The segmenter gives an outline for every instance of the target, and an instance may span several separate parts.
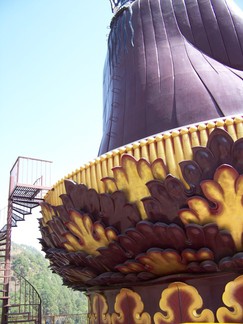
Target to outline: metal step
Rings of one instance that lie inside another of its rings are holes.
[[[33,186],[27,185],[29,186],[16,185],[16,186],[11,194],[12,201],[19,200],[19,199],[28,200],[26,201],[34,199],[41,191],[41,188],[35,187],[37,186]]]
[[[0,233],[0,241],[5,240],[6,240],[6,233]]]
[[[31,214],[31,210],[28,208],[28,211],[26,208],[28,207],[23,206],[22,207],[24,208],[20,208],[13,206],[12,210],[18,213],[19,214],[23,215],[23,216]]]
[[[29,320],[30,314],[31,316],[30,312],[15,312],[13,313],[9,313],[7,314],[8,318],[13,317],[28,317]],[[11,306],[10,307],[11,309]]]
[[[12,217],[11,223],[11,227],[17,227],[17,223]]]
[[[20,205],[18,206],[26,207],[31,209],[36,207],[39,206],[39,202],[29,201],[19,199],[15,199],[14,202],[15,205]]]
[[[0,231],[0,235],[4,234],[5,235],[6,235],[7,227],[7,225],[4,225]]]
[[[24,221],[25,220],[23,216],[22,217],[16,214],[17,213],[12,213],[12,218],[15,222],[20,221]]]

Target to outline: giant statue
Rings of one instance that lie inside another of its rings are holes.
[[[62,179],[48,192],[42,205],[42,217],[40,221],[41,243],[52,270],[63,278],[63,283],[74,290],[84,291],[89,299],[88,323],[130,324],[195,323],[243,323],[243,14],[231,0],[109,0],[114,14],[111,22],[104,71],[103,133],[98,157]]]
[[[100,149],[101,154],[126,144],[157,133],[197,122],[230,115],[242,113],[243,91],[242,81],[243,75],[243,19],[233,2],[216,0],[208,1],[187,0],[155,1],[112,1],[113,7],[117,11],[112,21],[108,44],[108,53],[104,71],[104,132]]]

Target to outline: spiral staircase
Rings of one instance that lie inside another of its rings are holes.
[[[28,323],[41,324],[41,299],[35,288],[24,278],[11,270],[11,239],[12,227],[16,227],[19,221],[24,221],[26,215],[32,214],[32,209],[38,206],[43,199],[46,191],[50,189],[51,175],[50,171],[51,161],[42,160],[24,157],[18,157],[10,172],[9,197],[5,215],[2,216],[4,225],[0,228],[0,292],[1,324],[19,323]]]

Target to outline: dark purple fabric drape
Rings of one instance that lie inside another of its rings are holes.
[[[223,116],[243,113],[243,17],[238,8],[224,0],[137,0],[129,7],[120,11],[113,19],[108,42],[108,53],[104,71],[104,101],[103,134],[100,147],[100,154],[128,143],[163,131],[190,124]]]

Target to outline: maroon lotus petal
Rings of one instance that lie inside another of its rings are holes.
[[[65,238],[64,240],[63,236],[68,230],[64,225],[59,217],[55,216],[53,218],[47,222],[48,226],[55,235],[59,238],[60,242],[64,243],[65,242]]]
[[[70,197],[73,203],[75,209],[85,211],[83,212],[87,212],[87,208],[86,201],[87,203],[86,195],[88,188],[83,184],[78,184],[71,180],[65,180],[64,182],[66,190],[66,192]]]
[[[202,272],[217,272],[219,270],[217,265],[214,261],[210,260],[207,260],[202,262],[201,261],[200,266],[202,270]]]
[[[80,267],[84,267],[87,266],[87,254],[81,251],[77,251],[79,252],[68,252],[66,255],[67,260],[69,260],[69,263],[72,265]],[[93,270],[94,272],[97,270]]]
[[[48,247],[55,247],[50,244],[53,244],[49,241],[46,242],[44,239],[40,238],[38,240],[41,245],[41,250],[46,253],[48,252],[46,251],[50,248]]]
[[[115,273],[115,275],[114,276],[114,272],[106,272],[89,281],[88,283],[94,285],[108,285],[116,283],[120,283],[124,282],[124,274],[120,273]]]
[[[60,197],[62,201],[63,205],[66,209],[68,211],[75,208],[74,207],[74,206],[72,201],[69,195],[65,194],[61,194]]]
[[[193,149],[192,147],[193,155],[193,159],[199,166],[202,172],[201,180],[214,178],[213,177],[213,175],[216,169],[217,165],[215,158],[211,151],[208,148],[204,147],[194,147]]]
[[[223,271],[230,271],[236,269],[236,266],[233,261],[231,257],[226,257],[221,260],[220,261],[218,265],[220,270]]]
[[[243,138],[241,138],[234,142],[232,150],[233,151],[232,155],[233,161],[233,165],[237,171],[241,174],[243,173]]]
[[[127,228],[135,226],[136,223],[141,219],[140,214],[138,210],[136,205],[128,202],[124,192],[120,191],[115,191],[111,196],[114,202],[115,210],[115,212],[112,218],[115,220],[118,225],[118,230],[122,233],[124,233]]]
[[[138,279],[143,281],[155,279],[156,277],[157,276],[149,272],[141,272],[137,274],[137,277]]]
[[[70,266],[63,266],[65,267],[61,268],[61,272],[64,279],[67,280],[72,283],[80,283],[80,284],[84,283],[92,278],[96,277],[96,274],[92,272],[89,268],[85,268],[81,269],[76,267]]]
[[[241,269],[242,271],[243,267],[243,252],[238,252],[240,253],[235,254],[232,259],[232,261],[233,261],[237,268],[237,269]]]
[[[154,222],[159,221],[163,222],[168,224],[170,222],[170,218],[166,215],[164,206],[156,199],[153,197],[146,197],[140,200],[143,202],[143,203],[145,211],[149,220]]]
[[[95,256],[87,255],[85,259],[86,265],[93,269],[95,269],[96,272],[100,274],[101,273],[111,270],[115,267],[111,266],[110,265],[108,261],[106,264],[106,259],[101,255]]]
[[[40,231],[41,231],[43,237],[48,236],[50,232],[48,227],[47,226],[43,226],[41,222],[39,222],[40,227]]]
[[[67,229],[63,222],[61,218],[57,216],[55,216],[51,219],[53,220],[55,224],[56,232],[61,236],[68,231],[67,230]]]
[[[86,204],[87,206],[87,212],[91,215],[92,215],[94,220],[98,220],[100,217],[100,205],[99,196],[95,189],[89,189],[86,194],[87,200]]]
[[[190,262],[187,266],[187,272],[190,273],[200,273],[202,270],[201,266],[200,268],[200,263],[195,261],[194,262]]]
[[[216,247],[214,251],[216,260],[218,261],[224,257],[226,256],[230,256],[236,253],[236,249],[237,250],[233,239],[231,235],[228,231],[224,230],[220,230],[217,236],[216,235],[216,240],[215,245]]]
[[[192,247],[196,249],[199,249],[205,246],[206,244],[204,231],[202,226],[195,224],[190,224],[185,226],[186,233],[187,237],[187,245]]]
[[[180,180],[169,174],[166,178],[165,181],[165,186],[166,190],[169,194],[170,197],[180,206],[184,204],[185,204],[187,197],[185,193],[185,188],[183,184]]]
[[[179,208],[186,204],[186,196],[182,186],[178,184],[177,180],[171,176],[169,176],[168,179],[163,182],[159,180],[151,180],[146,184],[148,188],[153,199],[156,199],[160,204],[160,210],[162,211],[160,221],[165,222],[177,222],[181,224],[180,218],[178,216],[178,212]],[[149,198],[145,197],[147,198],[142,200],[147,205],[149,201]],[[152,206],[147,206],[148,209],[151,209]],[[148,210],[150,215],[152,213]]]
[[[225,131],[219,128],[216,128],[210,135],[208,139],[207,146],[213,153],[217,161],[217,167],[221,164],[232,164],[232,149],[234,141],[233,140],[231,136]]]
[[[181,228],[176,224],[172,224],[168,225],[161,223],[156,223],[153,228],[156,235],[159,240],[159,242],[158,246],[162,248],[170,248],[175,249],[179,251],[181,251],[186,247],[186,243],[187,239],[184,230]]]
[[[69,194],[72,201],[76,209],[84,212],[88,212],[88,207],[87,196],[88,188],[83,184],[75,184],[74,188],[72,188],[72,190]]]
[[[113,226],[117,227],[117,223],[121,222],[119,221],[121,220],[115,220],[113,216],[114,216],[114,212],[115,208],[111,195],[105,193],[100,195],[100,220],[107,226]]]
[[[135,282],[133,283],[140,281],[140,278],[138,278],[138,274],[136,273],[130,273],[126,275],[124,279],[125,279],[126,282],[131,282],[129,283]]]
[[[179,163],[182,174],[185,180],[188,184],[190,187],[191,194],[201,194],[202,192],[201,188],[200,187],[200,183],[202,179],[202,170],[201,170],[199,165],[194,161],[183,161]]]
[[[64,183],[66,194],[70,196],[73,191],[74,191],[77,186],[77,184],[73,181],[69,179],[65,179],[67,180],[64,180]]]
[[[62,205],[57,206],[53,207],[53,208],[57,214],[62,220],[65,223],[70,221],[70,216],[68,212],[64,206]]]
[[[74,181],[70,180],[65,180],[64,182],[67,195],[68,195],[70,200],[71,200],[71,203],[66,202],[66,206],[67,210],[74,209],[87,213],[92,216],[94,220],[98,220],[100,215],[100,207],[99,194],[93,189],[89,189],[83,184],[76,184]]]
[[[124,205],[123,211],[123,215],[121,220],[121,224],[120,229],[121,227],[121,233],[124,233],[127,228],[131,227],[135,227],[138,221],[139,222],[141,219],[141,217],[137,207],[136,204],[128,203]]]
[[[44,248],[44,251],[46,251],[50,248],[54,248],[55,246],[54,242],[52,240],[50,236],[49,238],[49,234],[48,236],[43,236],[41,243],[42,243],[42,247]]]
[[[112,272],[109,280],[107,280],[107,284],[115,284],[124,282],[124,275],[120,275],[122,274],[118,272],[113,272],[113,274]]]
[[[131,257],[132,258],[138,254],[139,253],[141,253],[141,248],[137,242],[130,237],[129,237],[126,235],[119,235],[118,238],[119,242],[122,247]]]
[[[125,233],[127,237],[131,238],[134,242],[135,241],[137,246],[139,246],[140,250],[144,251],[148,249],[149,245],[149,244],[146,240],[145,236],[141,233],[137,231],[137,230],[133,228],[128,228]]]
[[[217,243],[218,242],[217,238],[219,234],[219,230],[220,231],[217,225],[218,224],[211,224],[211,223],[203,226],[204,233],[205,237],[205,246],[208,246],[211,250],[216,251],[220,248]]]
[[[147,242],[147,248],[157,246],[160,242],[160,238],[155,235],[154,234],[153,227],[153,223],[146,221],[142,221],[136,224],[136,230],[142,234],[145,238]]]
[[[124,251],[120,245],[116,242],[113,242],[109,244],[108,247],[100,248],[98,250],[100,253],[106,260],[105,262],[107,262],[114,266],[117,264],[122,263],[126,260],[128,256],[127,257],[126,251]]]
[[[70,265],[70,253],[67,253],[66,251],[55,248],[50,251],[48,251],[50,259],[52,260],[53,264],[57,265],[57,264],[62,267],[68,265]]]
[[[60,238],[53,232],[54,233],[50,233],[48,236],[49,240],[52,242],[53,242],[54,247],[58,248],[62,248],[63,245],[62,238]]]

